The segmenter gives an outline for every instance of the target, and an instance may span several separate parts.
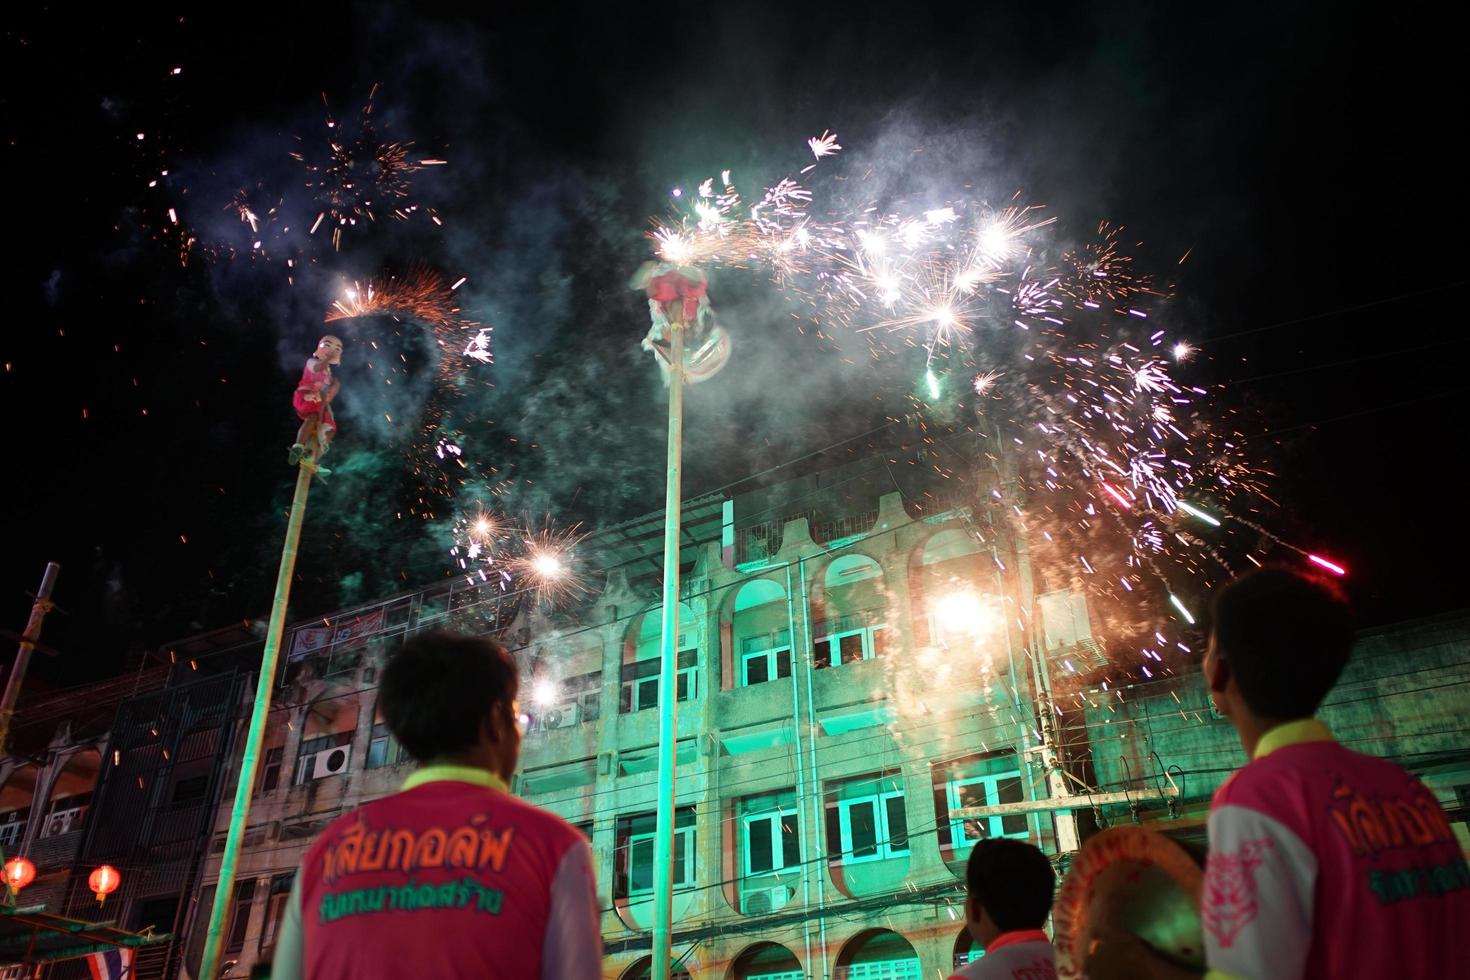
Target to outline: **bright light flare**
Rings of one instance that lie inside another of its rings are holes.
[[[1179,598],[1171,592],[1170,597],[1170,601],[1190,625],[1194,625],[1196,621],[1195,618]]]
[[[1309,553],[1306,557],[1312,562],[1338,576],[1344,576],[1348,573],[1344,567],[1321,556]]]
[[[977,395],[985,395],[990,392],[1000,377],[1003,376],[1003,372],[995,371],[991,370],[983,373],[976,376],[973,383],[974,389]]]
[[[979,243],[980,251],[988,258],[994,260],[1000,260],[1008,257],[1012,237],[1001,223],[994,223],[983,229],[979,236]]]
[[[820,137],[811,138],[807,141],[810,149],[816,159],[820,159],[825,156],[832,155],[843,148],[837,141],[837,134],[824,130]]]
[[[1110,485],[1105,482],[1100,485],[1110,495],[1125,509],[1131,510],[1133,505],[1131,501]]]
[[[1184,512],[1213,526],[1217,527],[1221,526],[1221,522],[1207,513],[1183,501],[1176,501],[1177,507]]]
[[[995,632],[1000,627],[1000,618],[995,609],[985,603],[974,593],[966,591],[954,591],[942,597],[936,607],[936,617],[940,626],[947,632],[968,634],[974,636]]]
[[[653,238],[658,255],[666,261],[678,265],[687,264],[693,252],[691,244],[683,233],[676,229],[668,228],[659,228],[654,231]]]
[[[555,683],[548,679],[543,678],[536,681],[533,687],[532,698],[535,705],[541,708],[546,708],[556,703],[559,693],[559,688]]]
[[[1009,208],[995,215],[978,233],[977,242],[979,253],[991,263],[1000,264],[1018,256],[1023,250],[1021,240],[1027,233],[1054,223],[1056,216],[1029,223],[1027,217],[1034,207]]]
[[[555,531],[548,526],[528,533],[523,542],[523,551],[511,564],[512,573],[537,594],[542,601],[553,604],[573,597],[585,591],[585,583],[573,560],[575,546],[584,536],[574,527],[566,531]]]

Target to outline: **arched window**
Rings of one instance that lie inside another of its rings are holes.
[[[883,654],[889,627],[888,611],[882,569],[878,562],[866,555],[848,554],[833,560],[826,568],[823,581],[823,618],[813,624],[814,664],[817,669],[872,659]]]
[[[791,950],[777,943],[762,942],[745,950],[734,959],[730,974],[731,980],[805,980],[805,975],[797,958]]]
[[[858,934],[845,944],[838,957],[836,975],[847,980],[921,980],[919,957],[909,941],[897,933],[883,929],[871,929]]]
[[[771,579],[755,579],[742,585],[735,597],[732,629],[735,677],[738,686],[749,686],[791,676],[790,612],[784,587]]]
[[[658,703],[662,640],[662,604],[647,609],[636,624],[636,633],[630,629],[629,639],[633,642],[626,644],[620,697],[620,712],[629,713],[656,707]],[[700,624],[692,609],[682,602],[678,606],[677,685],[677,701],[701,697],[698,682]]]

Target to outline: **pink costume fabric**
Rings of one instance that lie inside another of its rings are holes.
[[[1433,794],[1416,778],[1392,763],[1351,751],[1335,741],[1322,723],[1310,719],[1282,725],[1264,735],[1254,758],[1216,791],[1209,819],[1210,848],[1200,905],[1210,975],[1269,980],[1308,977],[1470,977],[1470,949],[1460,933],[1470,925],[1470,871],[1446,816]]]
[[[312,415],[321,414],[320,425],[335,431],[336,427],[330,406],[325,403],[325,395],[332,382],[332,375],[329,364],[318,371],[312,367],[314,358],[304,366],[301,379],[293,396],[293,406],[302,421]]]
[[[507,794],[504,783],[482,770],[430,765],[409,778],[402,792],[369,803],[333,821],[308,851],[297,875],[281,928],[272,975],[280,980],[394,980],[404,977],[510,980],[598,980],[602,974],[600,919],[590,848],[581,833],[558,817]]]

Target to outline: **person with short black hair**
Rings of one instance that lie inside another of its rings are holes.
[[[1056,977],[1054,950],[1043,928],[1050,914],[1057,878],[1048,858],[1033,844],[1012,838],[988,838],[975,843],[967,864],[965,914],[973,943],[984,949],[984,954],[955,973],[949,980],[994,980],[998,978],[1033,980],[1052,980]]]
[[[1218,591],[1203,669],[1211,699],[1234,726],[1249,760],[1213,796],[1208,826],[1210,847],[1200,903],[1209,976],[1290,980],[1302,977],[1470,977],[1470,947],[1455,937],[1470,921],[1470,870],[1441,805],[1423,783],[1395,764],[1346,749],[1314,715],[1344,670],[1354,641],[1352,612],[1337,583],[1274,566],[1249,573]],[[1191,976],[1159,958],[1138,938],[1112,933],[1099,941],[1086,967],[1090,978]]]
[[[591,852],[583,835],[560,818],[509,795],[508,784],[520,753],[516,663],[498,642],[438,631],[419,635],[392,657],[382,675],[378,704],[389,730],[420,767],[398,793],[369,803],[333,822],[309,849],[296,876],[274,957],[274,977],[341,980],[411,975],[516,980],[589,980],[601,976],[600,906],[596,894]]]

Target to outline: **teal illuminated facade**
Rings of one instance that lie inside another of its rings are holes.
[[[1210,713],[1197,670],[1186,656],[1178,673],[1128,688],[1103,690],[1088,676],[1101,662],[1086,602],[1032,567],[1024,534],[992,508],[1001,475],[959,488],[916,457],[870,457],[739,495],[686,503],[678,690],[675,955],[697,980],[892,980],[943,976],[972,951],[963,923],[963,861],[978,836],[1029,838],[1064,864],[1073,842],[1101,824],[1137,820],[1184,838],[1201,838],[1210,793],[1243,759],[1230,725]],[[597,532],[585,545],[598,588],[580,604],[552,611],[497,594],[474,575],[300,625],[288,636],[288,662],[267,733],[226,943],[233,977],[270,951],[294,866],[317,831],[347,809],[396,789],[410,769],[376,716],[377,673],[407,635],[435,625],[497,634],[521,663],[525,738],[515,791],[585,830],[597,861],[608,978],[641,977],[648,966],[656,781],[661,514]],[[1424,775],[1465,836],[1465,795],[1470,793],[1470,732],[1461,719],[1470,672],[1470,613],[1367,633],[1323,716],[1351,746],[1395,758]],[[207,909],[229,812],[218,809],[194,907]],[[119,915],[158,899],[125,883]],[[185,916],[180,929],[196,954],[203,927]],[[958,809],[1000,806],[1002,810],[965,817]]]

